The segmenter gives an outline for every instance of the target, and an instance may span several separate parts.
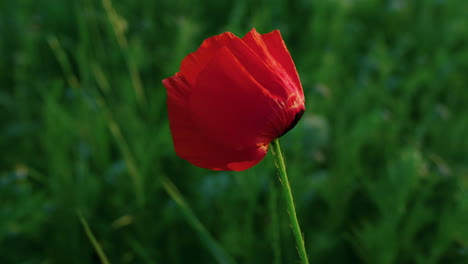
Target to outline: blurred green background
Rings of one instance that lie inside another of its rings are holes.
[[[468,263],[468,1],[460,0],[263,0],[226,2],[215,0],[73,0],[1,0],[0,6],[0,263],[36,263],[47,264],[101,263],[77,215],[80,211],[111,263],[299,263],[277,175],[270,155],[256,167],[244,172],[215,172],[194,167],[174,154],[167,118],[165,90],[160,81],[177,72],[181,59],[208,37],[228,30],[241,37],[254,26],[261,34],[280,29],[294,59],[306,94],[307,111],[297,127],[281,139],[299,216],[311,263],[367,263],[372,264],[409,263]]]

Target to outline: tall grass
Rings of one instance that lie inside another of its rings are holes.
[[[461,0],[414,0],[249,1],[181,0],[136,1],[86,0],[60,1],[5,0],[0,2],[0,209],[0,263],[101,263],[75,211],[80,210],[96,241],[111,263],[295,263],[298,258],[271,155],[253,169],[241,173],[215,172],[196,168],[175,156],[166,117],[165,92],[160,80],[177,72],[181,58],[198,47],[205,37],[229,31],[241,36],[255,26],[261,34],[279,28],[294,58],[306,93],[307,111],[297,127],[285,136],[282,141],[298,214],[311,263],[445,263],[468,263],[468,50],[468,2]]]

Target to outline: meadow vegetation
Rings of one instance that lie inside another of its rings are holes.
[[[305,91],[307,111],[297,126],[281,139],[300,223],[311,263],[424,264],[468,264],[468,1],[460,0],[240,0],[236,1],[202,0],[82,0],[64,1],[2,0],[0,4],[0,236],[0,264],[48,264],[101,263],[100,258],[86,232],[87,225],[111,263],[297,263],[298,258],[273,159],[270,155],[256,167],[243,172],[219,172],[200,169],[177,157],[173,149],[165,105],[166,95],[161,80],[177,72],[181,59],[208,37],[227,31],[243,37],[253,26],[262,34],[279,28],[295,62]]]

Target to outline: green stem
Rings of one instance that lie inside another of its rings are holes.
[[[286,171],[286,168],[278,139],[272,140],[272,146],[273,154],[275,157],[275,162],[280,175],[280,180],[282,184],[286,203],[287,209],[291,224],[291,226],[296,242],[298,253],[300,257],[303,264],[309,264],[304,241],[300,227],[297,219],[295,207],[292,193],[288,178]]]

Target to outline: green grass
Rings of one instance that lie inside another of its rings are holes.
[[[178,71],[180,60],[208,37],[226,31],[242,36],[254,26],[261,33],[280,29],[294,59],[306,94],[307,111],[297,127],[281,139],[300,223],[311,263],[426,264],[468,264],[468,16],[468,2],[463,0],[332,0],[328,1],[294,0],[251,1],[183,0],[132,1],[90,0],[58,1],[7,0],[0,3],[0,263],[49,264],[100,263],[101,254],[94,251],[97,244],[112,263],[297,263],[298,257],[273,160],[270,155],[256,167],[241,173],[209,171],[195,167],[175,156],[168,126],[163,79]],[[82,212],[83,225],[76,211]]]

